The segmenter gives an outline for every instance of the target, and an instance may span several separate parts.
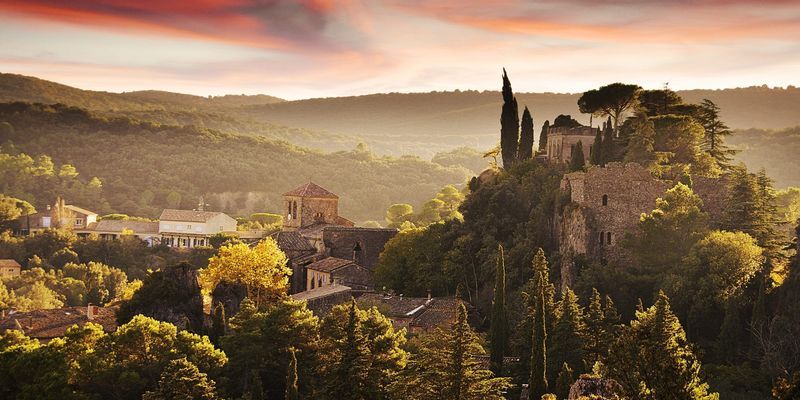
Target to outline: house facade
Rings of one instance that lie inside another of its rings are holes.
[[[599,128],[583,126],[569,128],[567,127],[553,127],[549,128],[547,138],[547,158],[550,162],[557,163],[569,163],[571,160],[572,149],[580,143],[585,157],[588,160],[591,153],[594,140]]]
[[[19,217],[17,223],[19,233],[25,235],[39,232],[46,229],[57,228],[78,231],[86,230],[89,226],[97,221],[98,214],[88,210],[72,205],[65,204],[63,199],[58,199],[55,205],[52,206],[48,205],[45,211],[35,213]]]
[[[16,260],[10,259],[0,259],[0,278],[6,278],[18,276],[21,274],[21,266]]]
[[[207,246],[209,238],[220,233],[236,234],[237,221],[223,212],[165,209],[159,218],[158,229],[161,239],[161,243],[170,247],[181,248],[190,248],[198,246]]]

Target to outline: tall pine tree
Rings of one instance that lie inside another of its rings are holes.
[[[590,163],[593,165],[602,165],[602,134],[599,128],[596,133],[595,138],[590,151]]]
[[[585,362],[584,369],[589,369],[593,367],[595,363],[605,357],[609,344],[605,317],[600,294],[597,290],[593,288],[586,316],[586,332],[584,350],[584,360]]]
[[[701,103],[697,115],[698,122],[703,126],[705,133],[703,143],[703,149],[709,153],[717,162],[718,165],[724,169],[730,169],[732,157],[738,152],[729,148],[725,143],[725,139],[734,133],[730,129],[719,117],[720,108],[715,103],[708,99],[704,99]]]
[[[491,340],[490,354],[491,370],[497,375],[501,375],[503,364],[503,360],[507,346],[508,336],[507,318],[505,302],[505,293],[506,279],[504,257],[504,253],[502,245],[498,245],[498,253],[496,265],[496,270],[494,294],[492,305],[490,340]]]
[[[539,398],[548,392],[547,360],[548,326],[548,314],[552,313],[552,286],[549,282],[549,272],[546,258],[543,250],[539,248],[533,260],[534,271],[532,295],[530,299],[532,303],[529,307],[529,317],[532,321],[531,325],[532,331],[530,353],[529,399]]]
[[[519,135],[520,137],[519,115],[517,101],[514,96],[508,76],[505,69],[503,69],[503,83],[502,94],[504,103],[503,103],[501,115],[501,138],[500,142],[503,167],[507,169],[516,161],[518,155]]]
[[[583,309],[578,303],[578,299],[574,292],[567,287],[562,296],[558,309],[559,314],[552,333],[551,361],[550,366],[556,368],[565,362],[574,367],[578,370],[582,372],[583,358],[583,348],[586,328],[584,322]]]
[[[365,338],[362,332],[357,314],[358,308],[354,299],[352,299],[348,314],[348,318],[345,330],[345,338],[337,345],[335,360],[327,376],[327,384],[326,391],[330,398],[340,400],[365,400],[369,397],[367,392],[368,382],[368,350]]]

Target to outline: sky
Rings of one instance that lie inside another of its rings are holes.
[[[616,81],[636,83],[646,88],[668,87],[678,89],[800,85],[800,0],[496,0],[470,1],[412,0],[97,0],[0,0],[0,72],[30,75],[86,89],[116,92],[155,89],[202,95],[263,93],[289,99],[354,95],[383,92],[421,92],[458,89],[499,90],[501,69],[506,67],[516,92],[580,92]]]

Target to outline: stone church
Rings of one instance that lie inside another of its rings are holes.
[[[338,203],[340,197],[311,181],[283,194],[284,200],[284,225],[283,230],[272,235],[280,248],[288,255],[290,268],[294,271],[291,278],[291,294],[335,284],[345,285],[356,291],[366,291],[372,289],[372,274],[386,243],[398,233],[397,229],[355,227],[353,222],[339,215]]]

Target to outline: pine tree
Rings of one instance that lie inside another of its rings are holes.
[[[586,316],[586,333],[584,349],[584,370],[591,368],[595,363],[605,357],[606,350],[610,344],[608,341],[608,335],[603,307],[602,308],[600,292],[593,288]]]
[[[596,133],[594,141],[590,151],[590,163],[593,165],[602,165],[602,136],[601,131],[599,128]]]
[[[604,129],[602,143],[602,158],[601,164],[604,165],[615,160],[614,130],[614,128],[611,121],[611,117],[609,117]]]
[[[531,360],[534,328],[534,320],[537,313],[536,310],[542,306],[537,302],[543,301],[544,309],[544,332],[550,332],[555,318],[555,306],[554,302],[555,288],[553,284],[549,282],[549,270],[543,249],[539,248],[532,263],[533,272],[524,293],[527,311],[525,317],[521,322],[518,328],[523,334],[523,341],[520,347],[520,360]],[[531,376],[531,362],[520,362],[518,376],[519,381],[529,381]],[[550,338],[546,337],[544,349],[549,345]],[[543,296],[538,293],[544,292]]]
[[[220,343],[220,339],[226,334],[227,326],[227,320],[225,314],[225,310],[223,305],[221,302],[217,302],[217,303],[213,310],[212,315],[212,324],[211,329],[209,333],[209,338],[214,344],[219,345]]]
[[[540,133],[538,145],[538,149],[541,153],[542,152],[546,151],[547,147],[548,133],[550,125],[550,124],[549,120],[546,120],[543,125]]]
[[[581,370],[583,362],[583,346],[585,334],[585,326],[583,314],[583,310],[578,303],[577,297],[571,289],[566,288],[559,303],[559,315],[553,330],[552,339],[551,365],[555,368],[559,365],[565,362]]]
[[[549,274],[546,257],[543,250],[539,247],[533,259],[533,293],[529,298],[531,302],[528,307],[528,317],[531,321],[530,368],[530,375],[528,376],[529,398],[536,399],[547,393],[547,349],[548,339],[547,334],[549,330],[548,319],[553,317],[553,293],[555,289],[549,282]]]
[[[285,400],[299,400],[299,391],[298,384],[297,365],[296,350],[291,348],[290,353],[290,362],[288,367],[287,376],[286,391]]]
[[[505,303],[505,286],[506,284],[504,256],[502,245],[498,245],[498,255],[496,265],[496,270],[494,296],[492,304],[491,327],[490,337],[491,341],[490,353],[491,369],[497,376],[502,372],[503,360],[507,346],[507,337],[508,333]]]
[[[518,160],[524,160],[529,159],[533,157],[534,131],[534,123],[530,111],[526,105],[523,112],[521,122],[520,137],[518,153]]]
[[[636,162],[646,167],[650,165],[656,158],[654,150],[655,134],[655,126],[644,111],[639,111],[633,118],[630,123],[625,124],[629,130],[624,161],[629,162]]]
[[[607,337],[606,342],[609,346],[614,341],[617,335],[621,318],[616,308],[614,303],[610,297],[606,294],[604,301],[604,307],[603,312],[605,329]]]
[[[338,360],[332,368],[328,377],[327,393],[331,398],[339,400],[362,400],[367,398],[366,391],[369,367],[367,363],[367,348],[357,315],[358,308],[354,298],[352,299],[348,315],[348,320],[345,330],[345,337],[336,350],[338,354]]]
[[[585,158],[583,150],[582,142],[578,141],[572,148],[571,154],[570,165],[570,171],[582,171],[585,166]]]
[[[723,227],[728,230],[739,230],[749,234],[757,240],[759,245],[769,251],[775,248],[777,239],[774,227],[775,219],[775,196],[771,181],[762,171],[757,175],[748,173],[744,166],[734,167],[729,175],[730,184],[723,220]]]
[[[656,304],[645,311],[637,311],[635,320],[626,327],[611,350],[605,368],[605,375],[619,383],[628,397],[661,400],[685,399],[692,400],[715,400],[719,398],[718,394],[708,392],[710,386],[701,380],[701,364],[694,354],[692,346],[688,341],[679,320],[671,310],[667,296],[661,291],[658,296]]]
[[[148,391],[142,395],[142,400],[182,399],[213,400],[218,399],[215,387],[215,382],[207,377],[207,375],[199,370],[196,365],[184,358],[171,360],[164,369],[157,384],[157,388],[153,391]]]
[[[514,96],[508,76],[505,69],[503,69],[503,83],[502,94],[504,103],[503,103],[501,115],[501,152],[504,168],[508,170],[517,158],[520,132],[518,107],[516,98]]]
[[[574,372],[566,362],[563,363],[560,371],[556,380],[555,391],[556,398],[560,400],[563,399],[567,399],[570,389],[572,385],[575,381]]]
[[[703,143],[703,149],[709,153],[717,162],[718,165],[724,169],[730,169],[732,157],[738,152],[730,148],[723,143],[727,137],[733,134],[729,127],[719,118],[719,113],[720,109],[715,103],[705,98],[700,105],[697,117],[699,123],[703,126],[705,133]]]

